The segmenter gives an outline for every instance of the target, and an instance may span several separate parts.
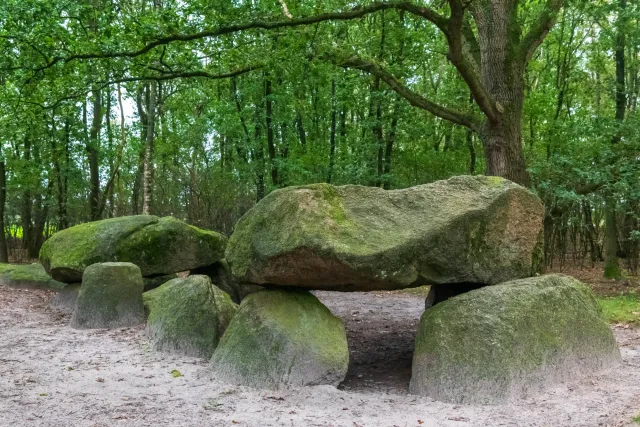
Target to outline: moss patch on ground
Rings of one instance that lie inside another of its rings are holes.
[[[612,297],[599,297],[598,300],[603,312],[603,316],[609,323],[615,323],[640,324],[640,295],[633,293]]]
[[[42,265],[38,263],[30,264],[20,264],[22,265],[12,264],[0,263],[0,285],[25,288],[47,289],[57,291],[61,290],[65,284],[52,279],[45,271]]]

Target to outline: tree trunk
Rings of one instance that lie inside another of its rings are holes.
[[[336,91],[336,87],[335,80],[332,80],[331,85],[331,119],[330,142],[329,165],[327,177],[326,183],[331,183],[335,161],[336,139],[337,114]]]
[[[616,202],[612,195],[607,195],[605,198],[605,230],[604,253],[604,278],[617,279],[621,277],[621,271],[618,262],[617,255],[618,245],[617,230],[616,207]]]
[[[616,80],[616,110],[615,119],[620,128],[625,120],[626,106],[625,63],[625,47],[626,43],[625,30],[625,18],[626,0],[618,0],[618,7],[617,30],[615,50]],[[605,260],[604,269],[604,277],[617,279],[621,277],[621,272],[618,261],[617,254],[618,245],[616,211],[617,199],[610,189],[608,194],[605,197],[605,232],[604,255]],[[618,144],[622,137],[619,128],[611,139],[614,146]]]
[[[157,94],[157,82],[153,82],[149,84],[149,92],[147,112],[147,122],[146,139],[144,161],[143,188],[143,207],[142,211],[143,215],[149,215],[151,214],[153,170],[153,158],[155,131],[156,98]]]
[[[522,145],[522,117],[525,85],[524,74],[527,62],[520,50],[521,29],[517,21],[518,6],[517,2],[478,0],[469,7],[477,26],[478,37],[480,80],[493,102],[493,117],[489,116],[484,126],[478,133],[483,144],[486,160],[486,175],[502,176],[524,186],[529,186],[529,177],[526,170]],[[480,97],[477,92],[474,98],[477,104],[486,108],[487,100]]]
[[[1,149],[1,143],[0,146],[0,262],[7,263],[8,261],[8,249],[5,231],[4,216],[6,200],[6,171],[4,159],[3,160]]]
[[[89,139],[87,146],[87,150],[89,159],[90,175],[90,217],[92,221],[99,220],[99,214],[100,185],[99,176],[99,138],[102,125],[102,103],[100,90],[94,87],[93,92],[94,99],[93,106],[93,112],[92,125],[90,130]]]
[[[271,96],[272,94],[272,83],[268,75],[266,75],[265,84],[266,115],[267,144],[271,169],[272,184],[276,187],[280,186],[279,185],[278,168],[276,154],[276,150],[274,138],[273,123],[272,125],[273,117],[273,109]]]

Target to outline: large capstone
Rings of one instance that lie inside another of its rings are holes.
[[[305,291],[264,290],[250,294],[245,298],[223,337],[211,360],[211,366],[217,379],[236,384],[267,389],[275,389],[313,385],[338,385],[346,375],[349,357],[345,330],[342,321],[336,317],[313,295]]]
[[[524,188],[502,178],[479,176],[460,176],[447,180],[401,190],[388,191],[378,188],[351,185],[338,187],[320,184],[276,190],[263,199],[240,219],[230,239],[226,254],[234,275],[241,282],[270,285],[297,286],[312,289],[363,291],[406,288],[426,284],[445,284],[468,283],[495,284],[514,279],[528,277],[538,270],[541,258],[544,209],[540,199]]]
[[[71,325],[76,328],[113,328],[134,326],[144,323],[145,316],[142,296],[144,285],[140,269],[132,263],[115,262],[107,263],[92,264],[84,270],[81,286],[76,301],[76,306],[71,321]]]
[[[0,286],[6,286],[22,288],[37,289],[43,289],[59,291],[66,285],[53,279],[47,274],[42,265],[37,263],[21,265],[13,264],[0,263]]]
[[[514,281],[475,290],[456,296],[427,309],[421,318],[416,338],[410,392],[453,403],[498,403],[509,399],[526,397],[529,393],[561,381],[574,380],[602,369],[613,367],[620,363],[620,354],[611,330],[602,318],[597,300],[589,289],[571,277],[559,275],[548,275]]]
[[[223,235],[189,225],[172,217],[159,218],[154,216],[142,215],[116,218],[82,224],[59,232],[46,241],[40,250],[40,260],[46,270],[54,279],[68,283],[80,282],[85,268],[92,264],[104,262],[130,262],[140,267],[143,276],[147,277],[175,273],[213,264],[223,258],[227,240]]]
[[[148,314],[147,327],[153,347],[157,350],[209,358],[211,357],[219,341],[237,310],[237,305],[233,303],[229,295],[213,285],[209,277],[202,275],[195,275],[184,278],[178,278],[170,281],[153,290],[144,293],[143,297],[146,310]]]

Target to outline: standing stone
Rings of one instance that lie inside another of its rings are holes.
[[[186,278],[177,278],[143,294],[145,308],[148,313],[147,327],[154,349],[160,351],[164,351],[209,358],[211,357],[219,341],[237,310],[237,305],[232,302],[230,296],[212,284],[209,277],[202,275],[194,275]]]
[[[130,263],[115,262],[94,264],[85,269],[76,303],[76,308],[71,320],[71,325],[76,328],[113,328],[134,326],[145,322],[144,309],[142,296],[144,285],[139,267]]]
[[[446,402],[472,404],[490,404],[502,402],[511,398],[521,398],[554,383],[573,380],[603,369],[617,366],[620,362],[620,354],[611,330],[602,318],[597,300],[589,289],[571,277],[559,275],[547,275],[514,281],[475,290],[456,296],[427,309],[421,318],[417,333],[410,386],[410,393],[428,396]]]
[[[264,290],[246,296],[211,359],[211,366],[217,379],[236,384],[266,389],[275,389],[313,385],[338,385],[344,378],[347,372],[349,358],[346,335],[343,322],[332,314],[314,295],[304,291]]]
[[[303,287],[310,289],[361,291],[399,289],[430,284],[453,285],[463,283],[492,284],[530,276],[538,270],[541,260],[544,208],[539,198],[521,186],[499,177],[462,176],[401,190],[388,191],[378,188],[351,185],[335,187],[325,183],[280,189],[272,192],[242,217],[236,225],[227,248],[226,257],[238,282],[263,285]]]

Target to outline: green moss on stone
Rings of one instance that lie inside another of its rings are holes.
[[[440,284],[465,282],[494,284],[531,275],[533,253],[542,225],[544,210],[540,200],[527,190],[502,178],[478,176],[463,176],[407,189],[388,191],[378,188],[349,185],[338,187],[322,184],[286,188],[272,192],[241,218],[236,225],[227,248],[226,257],[238,282],[324,289],[356,290],[399,289],[429,283]],[[505,232],[507,225],[512,229],[517,223],[528,224],[517,239]]]
[[[307,385],[329,384],[336,385],[344,379],[348,365],[348,351],[345,330],[342,321],[336,317],[310,293],[301,291],[263,290],[249,295],[245,298],[211,359],[211,366],[217,378],[234,383],[260,388],[274,389]]]
[[[160,218],[153,216],[141,215],[116,218],[83,224],[58,232],[45,242],[40,253],[40,260],[46,269],[55,279],[70,283],[79,281],[85,268],[92,264],[102,262],[131,262],[139,266],[144,276],[170,274],[212,264],[223,257],[227,238],[221,234],[191,226],[171,217]]]
[[[177,352],[189,355],[210,358],[219,341],[236,311],[237,307],[228,295],[212,284],[208,276],[201,275],[196,275],[185,278],[176,278],[151,291],[144,293],[144,299],[145,309],[148,313],[147,326],[154,348],[159,351]]]
[[[0,263],[0,285],[15,287],[28,288],[47,289],[57,291],[61,290],[65,284],[52,279],[45,271],[42,265],[37,263],[22,265]]]
[[[549,275],[515,281],[479,289],[455,297],[426,310],[421,319],[416,339],[411,386],[411,393],[427,395],[436,399],[459,403],[492,403],[510,398],[557,380],[571,379],[595,369],[612,366],[619,362],[619,354],[612,332],[601,317],[598,303],[590,290],[573,278],[559,275]]]
[[[134,326],[144,322],[144,311],[142,296],[144,286],[140,270],[135,264],[120,262],[98,263],[88,266],[84,272],[81,285],[76,302],[76,307],[70,324],[77,328],[112,328]]]

